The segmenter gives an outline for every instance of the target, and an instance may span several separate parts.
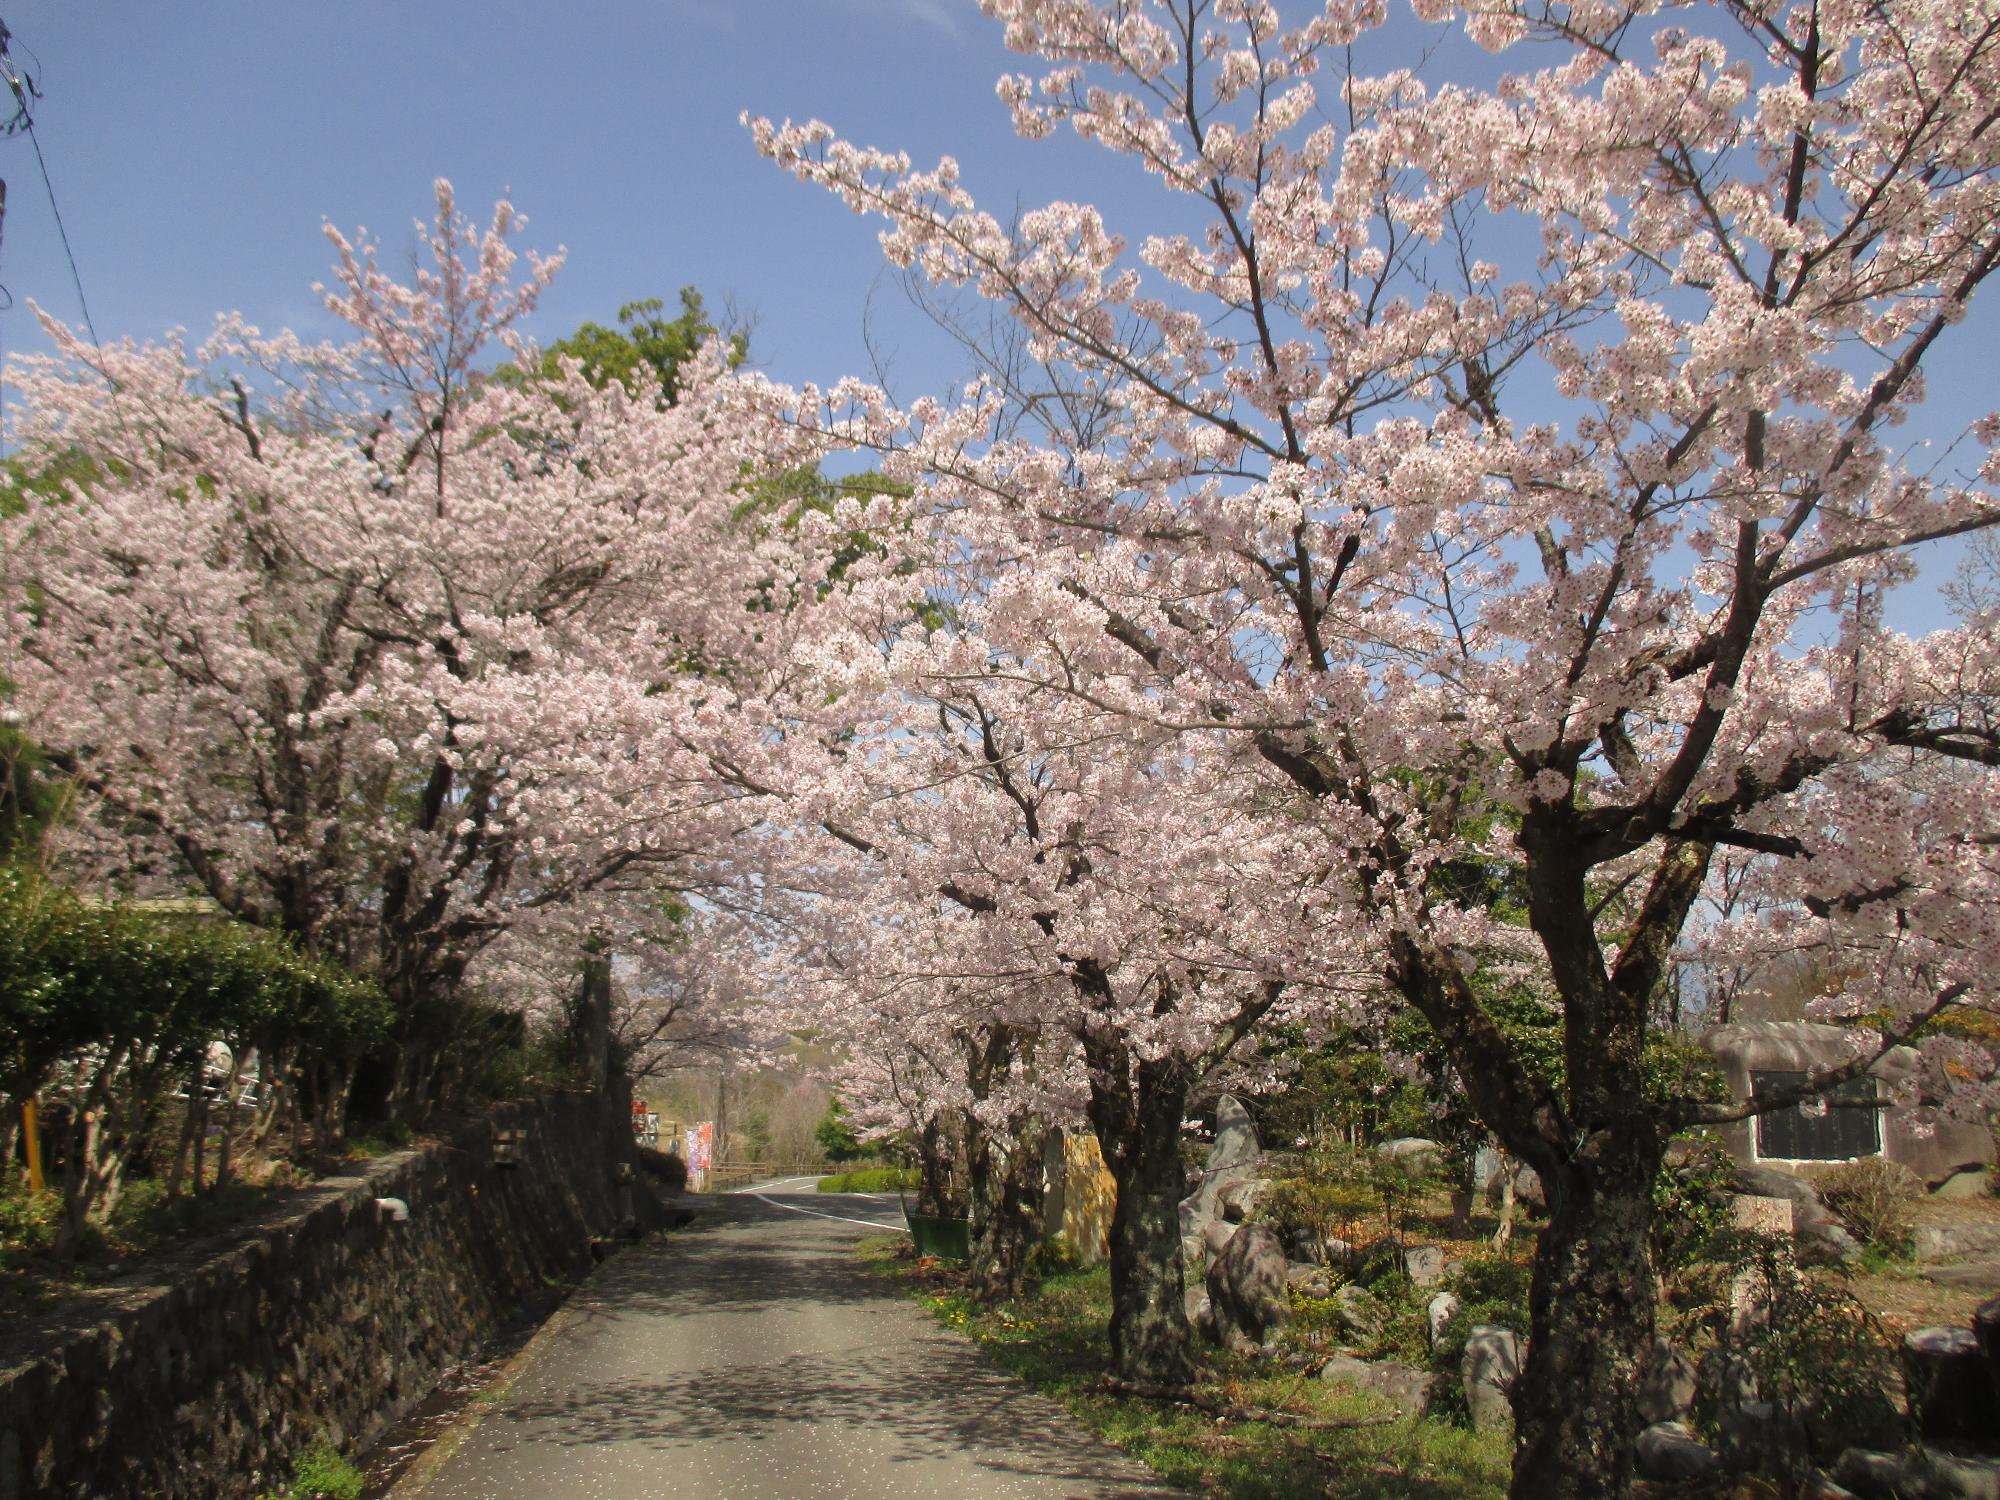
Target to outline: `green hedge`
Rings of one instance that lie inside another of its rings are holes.
[[[63,1060],[113,1044],[174,1055],[191,1072],[214,1040],[255,1045],[297,1061],[328,1053],[352,1054],[386,1034],[391,1012],[379,986],[301,952],[282,936],[219,918],[161,914],[128,903],[95,904],[19,868],[0,868],[0,1032],[14,1041],[9,1056],[0,1057],[0,1086],[12,1093],[30,1093]]]
[[[873,1193],[916,1189],[919,1185],[919,1173],[914,1169],[888,1168],[871,1168],[823,1177],[817,1181],[817,1191],[824,1193]]]

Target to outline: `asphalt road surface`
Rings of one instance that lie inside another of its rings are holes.
[[[694,1225],[617,1256],[577,1293],[523,1352],[511,1381],[397,1485],[394,1500],[679,1500],[955,1500],[1168,1500],[1177,1493],[999,1370],[969,1340],[940,1328],[920,1307],[864,1270],[851,1250],[856,1237],[903,1225],[895,1198],[815,1194],[808,1178],[705,1199]]]

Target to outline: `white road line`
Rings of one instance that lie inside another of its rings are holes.
[[[907,1227],[817,1211],[779,1202],[761,1193],[751,1193],[752,1196],[774,1207],[804,1215],[824,1218],[894,1232],[908,1232]]]

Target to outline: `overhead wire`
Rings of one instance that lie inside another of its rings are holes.
[[[110,381],[115,408],[118,384],[104,371],[104,352],[89,307],[78,263],[59,207],[45,155],[36,130],[31,100],[38,101],[43,97],[36,75],[17,66],[11,50],[13,39],[10,29],[0,20],[0,73],[15,101],[15,113],[0,124],[0,138],[26,134],[30,140],[89,339],[98,354],[98,371]],[[11,310],[14,304],[11,292],[0,284],[0,312]],[[0,183],[0,214],[4,213],[4,183]],[[5,457],[4,432],[0,432],[0,459]],[[40,59],[24,44],[23,48],[40,68]],[[4,386],[0,386],[0,411],[4,411]],[[0,379],[4,379],[4,364],[0,364]]]
[[[0,76],[4,78],[16,101],[16,113],[0,129],[0,134],[10,135],[26,133],[31,143],[88,334],[101,355],[102,347],[94,326],[80,272],[54,190],[51,176],[34,122],[30,99],[40,100],[41,92],[32,75],[24,77],[16,66],[10,51],[11,35],[4,22],[0,22]]]

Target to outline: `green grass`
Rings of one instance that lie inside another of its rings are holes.
[[[289,1190],[281,1184],[252,1185],[239,1182],[198,1194],[169,1198],[162,1184],[152,1178],[130,1181],[104,1222],[87,1225],[71,1266],[58,1265],[50,1254],[61,1217],[61,1197],[54,1189],[36,1193],[15,1185],[0,1187],[0,1316],[30,1316],[126,1270],[135,1258],[233,1227],[260,1214],[286,1197]]]
[[[328,1442],[320,1439],[295,1459],[293,1480],[289,1493],[293,1500],[359,1500],[365,1483],[363,1474]]]
[[[947,1274],[915,1267],[896,1253],[907,1241],[885,1238],[862,1241],[862,1254],[875,1268],[903,1283],[944,1324],[970,1335],[1008,1370],[1067,1408],[1096,1433],[1130,1452],[1167,1480],[1201,1494],[1239,1500],[1278,1500],[1306,1496],[1353,1500],[1497,1500],[1506,1490],[1511,1445],[1503,1434],[1478,1435],[1444,1423],[1407,1419],[1379,1425],[1307,1429],[1260,1421],[1232,1421],[1184,1406],[1105,1394],[1098,1384],[1108,1366],[1109,1278],[1103,1269],[1052,1273],[1022,1301],[987,1309],[962,1294]],[[1313,1419],[1361,1419],[1384,1411],[1368,1397],[1334,1390],[1311,1375],[1235,1358],[1206,1348],[1199,1389],[1224,1404],[1289,1412]]]
[[[819,1178],[815,1190],[824,1193],[876,1193],[916,1189],[919,1185],[918,1173],[913,1169],[891,1168],[866,1168]]]
[[[142,1254],[188,1239],[227,1229],[250,1219],[285,1198],[291,1190],[282,1186],[233,1182],[221,1188],[169,1198],[162,1183],[143,1178],[128,1184],[106,1221],[103,1232],[109,1249],[122,1256]]]

